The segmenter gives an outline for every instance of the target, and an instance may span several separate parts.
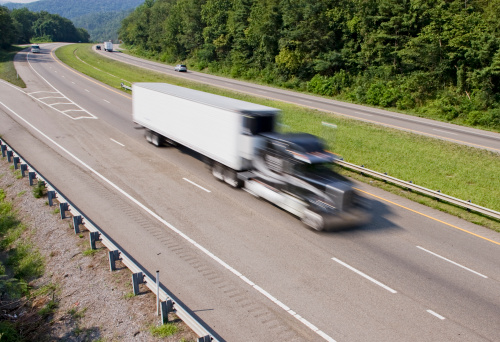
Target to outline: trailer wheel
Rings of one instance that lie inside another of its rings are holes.
[[[221,164],[217,163],[214,163],[212,166],[212,173],[214,177],[221,181],[225,180],[223,174],[224,168]]]
[[[152,143],[152,132],[150,130],[146,130],[144,135],[146,140],[150,143]]]
[[[162,138],[159,134],[155,132],[151,132],[151,142],[154,146],[159,147],[162,145]]]

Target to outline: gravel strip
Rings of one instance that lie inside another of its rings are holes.
[[[27,232],[30,239],[38,248],[45,259],[45,275],[32,283],[36,288],[50,283],[58,285],[56,299],[60,305],[53,316],[49,317],[50,336],[47,341],[196,341],[197,336],[181,321],[171,313],[169,317],[180,330],[174,335],[166,338],[156,338],[149,332],[149,327],[159,324],[160,318],[156,314],[156,305],[155,296],[142,284],[140,296],[132,296],[131,272],[117,261],[118,271],[109,272],[108,250],[98,243],[98,250],[94,253],[89,253],[90,244],[87,230],[75,236],[70,219],[61,220],[58,211],[58,206],[49,207],[46,197],[35,199],[27,178],[18,179],[19,171],[15,172],[4,157],[0,164],[0,188],[4,189],[7,200],[12,202],[19,219],[28,227]]]

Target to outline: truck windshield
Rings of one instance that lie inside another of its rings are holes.
[[[326,174],[331,174],[334,166],[332,163],[320,163],[312,164],[304,163],[300,163],[296,165],[295,170],[299,173],[306,175],[311,174],[315,175]]]

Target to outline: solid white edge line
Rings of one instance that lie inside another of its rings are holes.
[[[205,191],[209,193],[211,192],[211,191],[203,187],[188,179],[186,178],[184,178],[182,179],[192,184]]]
[[[239,272],[233,268],[195,241],[150,209],[115,184],[74,155],[68,150],[48,136],[10,108],[0,101],[0,104],[20,119],[54,145],[64,152],[102,180],[151,216],[177,234],[205,253],[205,254],[236,275],[246,283],[249,284],[250,281]],[[285,310],[285,305],[273,297],[266,291],[254,284],[252,287],[269,299],[276,305],[282,308],[287,312],[291,314],[307,327],[312,329],[312,327],[316,328],[315,332],[324,339],[330,342],[337,342],[326,334],[304,319],[301,320],[301,316],[290,310]]]
[[[117,141],[112,138],[110,138],[110,140],[123,147],[125,146],[125,145]]]
[[[473,270],[467,267],[453,261],[435,253],[428,250],[420,246],[415,246],[418,248],[426,252],[444,260],[455,265],[464,269],[475,274],[484,278],[488,278],[487,276]]]
[[[442,320],[445,320],[445,317],[444,317],[429,309],[430,310],[425,310],[429,313],[438,318]]]
[[[398,292],[395,290],[378,281],[362,272],[353,267],[338,259],[334,257],[334,258],[331,259],[333,260],[347,268],[367,279],[385,289],[390,292],[394,294]]]

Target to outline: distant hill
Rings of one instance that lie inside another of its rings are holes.
[[[84,28],[90,33],[90,41],[117,40],[117,32],[120,26],[120,22],[124,18],[136,7],[144,2],[144,0],[46,0],[41,0],[34,2],[25,4],[15,3],[6,3],[5,6],[11,9],[25,7],[34,12],[45,11],[55,14],[58,14],[73,21],[76,27],[80,27]]]
[[[126,10],[117,12],[95,13],[91,13],[72,19],[72,21],[76,27],[80,27],[84,28],[89,32],[91,41],[101,42],[111,40],[117,43],[118,39],[118,31],[121,25],[121,20],[128,16],[133,9]]]

